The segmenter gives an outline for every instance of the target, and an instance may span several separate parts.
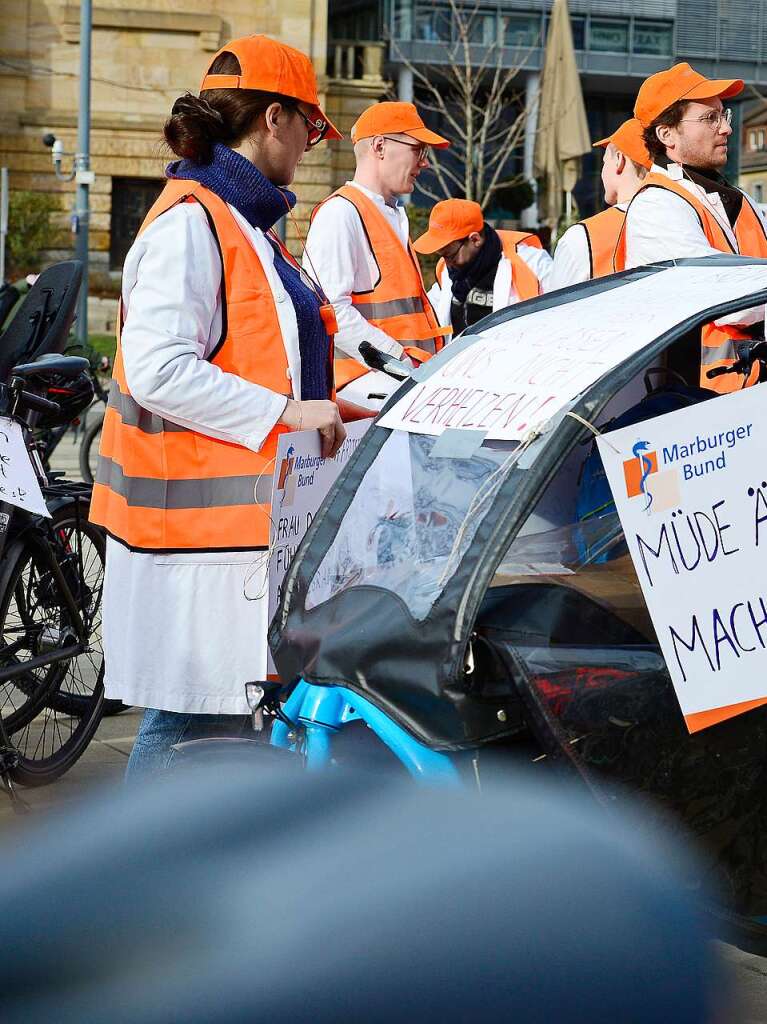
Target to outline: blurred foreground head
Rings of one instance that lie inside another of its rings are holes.
[[[686,860],[675,848],[651,848],[641,840],[636,821],[604,810],[574,792],[540,788],[521,779],[484,796],[361,779],[275,774],[261,766],[244,773],[181,775],[164,785],[112,795],[32,826],[0,849],[0,971],[4,1022],[132,1022],[359,1022],[605,1022],[710,1022],[712,997],[720,982],[703,930],[682,891]]]

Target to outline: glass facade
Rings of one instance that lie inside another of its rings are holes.
[[[619,20],[597,19],[592,18],[589,27],[589,50],[597,52],[627,53],[629,49],[629,20]]]
[[[580,52],[634,54],[659,57],[671,57],[673,53],[674,32],[673,23],[638,17],[614,18],[575,13],[570,17],[574,48]],[[488,6],[467,9],[470,41],[479,46],[501,45],[515,49],[544,47],[551,14],[533,10],[510,10],[501,5]],[[393,36],[397,39],[440,43],[456,42],[457,34],[451,9],[448,5],[436,5],[423,0],[398,0],[392,11]]]

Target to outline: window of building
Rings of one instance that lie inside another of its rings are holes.
[[[495,11],[477,10],[472,12],[470,8],[467,20],[469,39],[471,43],[490,47],[498,42],[498,29]]]
[[[419,6],[415,13],[415,39],[428,42],[449,42],[451,38],[451,21],[449,9],[435,6],[428,8]]]
[[[753,129],[749,131],[748,142],[749,151],[759,151],[765,148],[765,129]]]
[[[592,19],[590,24],[589,41],[589,50],[599,52],[627,53],[629,48],[629,21]]]
[[[763,183],[759,182],[753,185],[753,190],[752,194],[754,199],[757,203],[763,203]]]
[[[633,48],[633,53],[657,56],[671,56],[672,52],[673,34],[671,24],[645,21],[637,18],[634,23]]]
[[[121,270],[126,255],[148,211],[162,190],[164,183],[155,179],[112,177],[112,186],[110,229],[110,270]]]
[[[534,47],[543,45],[541,20],[539,16],[534,14],[513,13],[503,16],[504,45],[510,47]]]

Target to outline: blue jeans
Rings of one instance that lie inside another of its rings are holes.
[[[147,709],[142,719],[128,763],[125,777],[128,782],[140,781],[168,769],[177,753],[172,748],[175,744],[200,739],[238,737],[248,735],[250,728],[250,716],[178,713],[152,709]]]

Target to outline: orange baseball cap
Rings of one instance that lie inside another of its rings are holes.
[[[422,143],[437,148],[446,148],[450,145],[449,141],[428,129],[412,103],[396,101],[385,101],[370,106],[362,113],[351,129],[351,139],[354,144],[364,139],[379,135],[398,133],[405,134]]]
[[[315,121],[324,121],[328,127],[323,140],[339,139],[343,137],[319,106],[316,76],[310,59],[299,50],[262,35],[252,35],[230,41],[217,52],[211,60],[201,82],[200,92],[210,89],[247,89],[277,93],[303,102],[312,107]],[[240,75],[209,74],[210,68],[217,58],[226,51],[234,54],[240,62],[241,71]]]
[[[687,63],[679,63],[671,68],[657,73],[646,79],[639,90],[633,112],[644,127],[648,126],[661,114],[677,101],[683,100],[687,101],[709,99],[716,97],[724,99],[740,94],[744,87],[744,81],[739,79],[709,80],[695,70]]]
[[[479,203],[462,199],[449,199],[437,203],[431,211],[428,230],[415,241],[413,246],[416,251],[423,254],[431,254],[460,239],[466,238],[474,232],[481,232],[485,222]]]
[[[612,135],[593,143],[593,147],[605,147],[610,144],[614,145],[617,150],[636,163],[649,169],[652,165],[652,160],[643,139],[643,127],[637,118],[631,118],[620,125]]]

